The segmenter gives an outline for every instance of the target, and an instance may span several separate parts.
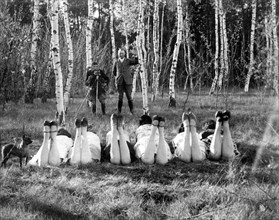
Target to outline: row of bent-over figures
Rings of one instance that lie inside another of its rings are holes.
[[[102,148],[100,139],[95,133],[88,131],[88,122],[86,118],[81,119],[76,119],[75,123],[76,131],[74,142],[68,131],[62,128],[58,130],[57,124],[45,121],[43,128],[44,136],[43,142],[40,148],[36,154],[29,162],[30,165],[45,166],[50,165],[57,166],[63,163],[68,163],[72,165],[84,164],[88,164],[92,162],[109,161],[114,164],[121,164],[126,165],[140,159],[144,164],[153,164],[155,163],[164,165],[176,157],[185,162],[198,162],[207,159],[214,160],[218,160],[222,159],[229,160],[233,159],[239,153],[232,138],[229,126],[229,122],[231,115],[229,111],[217,111],[215,115],[215,120],[208,120],[203,126],[203,131],[197,134],[197,119],[193,112],[189,111],[182,114],[182,122],[177,135],[172,139],[171,143],[167,143],[164,134],[165,124],[165,118],[157,115],[152,116],[144,115],[140,117],[138,128],[136,130],[136,140],[134,144],[130,141],[128,132],[124,128],[124,119],[122,114],[112,114],[110,118],[111,130],[106,134],[106,145]]]

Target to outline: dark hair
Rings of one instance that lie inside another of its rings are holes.
[[[140,118],[139,123],[140,126],[146,124],[152,124],[152,120],[150,116],[145,114],[146,115],[142,115]]]
[[[98,63],[97,62],[93,62],[92,65],[98,65]]]
[[[215,121],[212,119],[208,119],[210,120],[205,121],[202,126],[203,131],[204,130],[208,130],[209,129],[214,130],[215,128]]]
[[[57,133],[58,137],[60,135],[64,135],[70,138],[71,138],[71,134],[65,129],[64,128],[60,128]]]

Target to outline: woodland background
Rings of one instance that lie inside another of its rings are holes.
[[[35,55],[35,65],[32,64],[30,52],[33,39],[32,19],[34,18],[34,2],[30,0],[7,0],[1,1],[0,12],[0,62],[0,102],[4,105],[9,101],[17,102],[29,93],[33,94],[29,100],[25,97],[25,101],[30,102],[37,97],[55,97],[55,75],[49,60],[50,53],[51,27],[47,1],[39,1],[39,20],[37,44],[38,49]],[[214,70],[215,38],[214,1],[210,0],[182,0],[182,14],[184,25],[187,21],[189,28],[189,35],[183,34],[181,45],[178,53],[175,82],[175,87],[193,91],[198,89],[210,89],[215,75]],[[115,45],[117,49],[126,46],[125,32],[128,37],[128,47],[134,48],[137,34],[137,20],[139,16],[139,1],[123,1],[93,0],[93,18],[91,43],[92,55],[92,61],[97,61],[107,74],[111,75],[113,60],[110,25],[110,4],[114,4],[114,23]],[[223,6],[226,17],[226,28],[228,44],[228,71],[224,85],[219,91],[225,91],[229,89],[243,89],[249,68],[250,62],[250,48],[252,16],[252,0],[223,0]],[[268,32],[266,20],[271,21],[271,1],[257,0],[255,21],[254,62],[252,66],[252,75],[250,87],[264,92],[268,89],[276,93],[276,89],[273,83],[273,78],[279,73],[274,71],[274,66],[278,65],[278,58],[267,46]],[[86,72],[86,26],[88,18],[88,0],[68,0],[68,9],[70,28],[70,34],[73,46],[73,75],[71,91],[71,97],[85,97],[84,79]],[[168,92],[172,55],[176,43],[177,29],[177,6],[176,1],[159,1],[159,30],[163,30],[160,39],[162,43],[160,47],[160,60],[158,64],[159,78],[159,87],[161,92]],[[153,30],[154,0],[142,1],[144,13],[144,31],[145,43],[144,48],[147,52],[146,63],[146,78],[148,91],[152,91],[152,71],[154,59],[154,45],[152,36]],[[62,72],[65,86],[69,67],[67,44],[63,19],[59,15],[59,42]],[[268,70],[270,58],[274,63],[271,71]],[[33,76],[33,88],[27,86]],[[187,60],[188,53],[187,42],[190,49],[190,60]],[[190,73],[191,75],[192,87],[187,80]],[[279,4],[277,4],[276,13],[278,18]],[[34,68],[37,72],[31,76]],[[141,85],[138,83],[136,88],[140,89]],[[191,67],[191,73],[189,69],[189,63]],[[271,23],[267,23],[270,28]],[[123,3],[125,7],[123,12]]]

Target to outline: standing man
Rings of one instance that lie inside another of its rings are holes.
[[[127,98],[129,107],[132,114],[134,114],[133,101],[131,96],[132,90],[133,76],[130,69],[130,66],[138,64],[138,59],[134,54],[134,57],[130,59],[126,58],[126,53],[124,49],[119,49],[118,54],[118,59],[114,65],[114,69],[113,70],[115,78],[116,87],[118,92],[118,112],[120,115],[123,103],[123,94],[125,93]]]
[[[101,104],[102,114],[105,115],[106,113],[106,108],[105,104],[106,96],[106,91],[108,87],[109,81],[109,77],[105,74],[103,70],[98,67],[98,63],[94,62],[91,67],[89,67],[87,72],[85,85],[89,87],[90,91],[89,92],[89,96],[88,100],[92,103],[92,110],[93,114],[96,114],[96,103],[97,95]]]

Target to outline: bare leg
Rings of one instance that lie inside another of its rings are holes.
[[[49,156],[49,164],[55,166],[61,165],[60,164],[61,160],[60,159],[60,154],[58,148],[56,139],[58,127],[57,128],[57,123],[54,121],[53,120],[50,124],[50,134],[51,142]]]
[[[75,123],[76,127],[76,134],[73,147],[72,150],[72,152],[70,156],[70,164],[72,165],[76,165],[80,163],[81,162],[80,157],[81,159],[81,150],[80,152],[81,146],[81,121],[80,119],[76,119]]]
[[[127,141],[124,134],[123,125],[123,117],[122,115],[118,115],[118,126],[119,140],[120,144],[119,149],[120,147],[120,153],[121,163],[125,165],[130,164],[131,162],[130,152],[127,143]]]
[[[147,145],[141,158],[142,162],[146,164],[153,164],[154,162],[154,158],[156,149],[155,142],[155,138],[156,132],[158,128],[158,123],[159,123],[158,119],[159,117],[155,115],[153,118],[152,126],[151,128],[151,132]]]
[[[217,160],[219,160],[221,157],[222,150],[221,147],[221,135],[222,117],[222,112],[218,111],[215,116],[216,118],[216,125],[212,140],[210,147],[210,153],[209,155],[210,159]]]
[[[223,114],[223,119],[224,117],[223,124],[223,131],[224,131],[223,135],[222,152],[222,158],[226,160],[229,160],[233,158],[234,154],[234,147],[232,139],[231,134],[229,127],[229,123],[230,113],[229,111],[225,111]]]
[[[191,151],[190,138],[190,134],[189,119],[188,114],[184,112],[182,116],[182,122],[184,127],[184,131],[183,133],[184,135],[182,145],[183,146],[181,150],[181,154],[177,156],[180,158],[178,159],[180,159],[185,162],[190,162],[191,160]]]
[[[45,121],[44,124],[44,137],[42,145],[40,149],[39,148],[38,157],[38,166],[42,167],[47,165],[48,163],[49,152],[50,136],[50,123],[49,121]],[[31,165],[35,165],[33,163],[32,164],[33,158],[30,162]],[[34,162],[36,162],[35,160]]]
[[[160,116],[159,123],[159,142],[157,150],[156,161],[156,163],[163,165],[167,163],[168,162],[167,153],[167,147],[169,147],[166,142],[164,137],[164,133],[165,119],[161,117]]]
[[[121,160],[120,155],[120,151],[117,138],[118,134],[117,127],[117,116],[116,114],[112,114],[111,117],[111,125],[112,137],[111,141],[110,156],[110,162],[114,164],[120,164]]]
[[[90,149],[88,144],[87,131],[88,122],[86,118],[83,118],[81,122],[81,141],[82,139],[81,146],[81,164],[87,164],[92,162],[92,158]]]
[[[189,114],[190,125],[191,133],[191,138],[192,144],[191,142],[192,154],[192,161],[194,162],[198,162],[204,160],[205,158],[201,151],[199,143],[199,139],[196,130],[196,117],[192,112],[190,113]]]

